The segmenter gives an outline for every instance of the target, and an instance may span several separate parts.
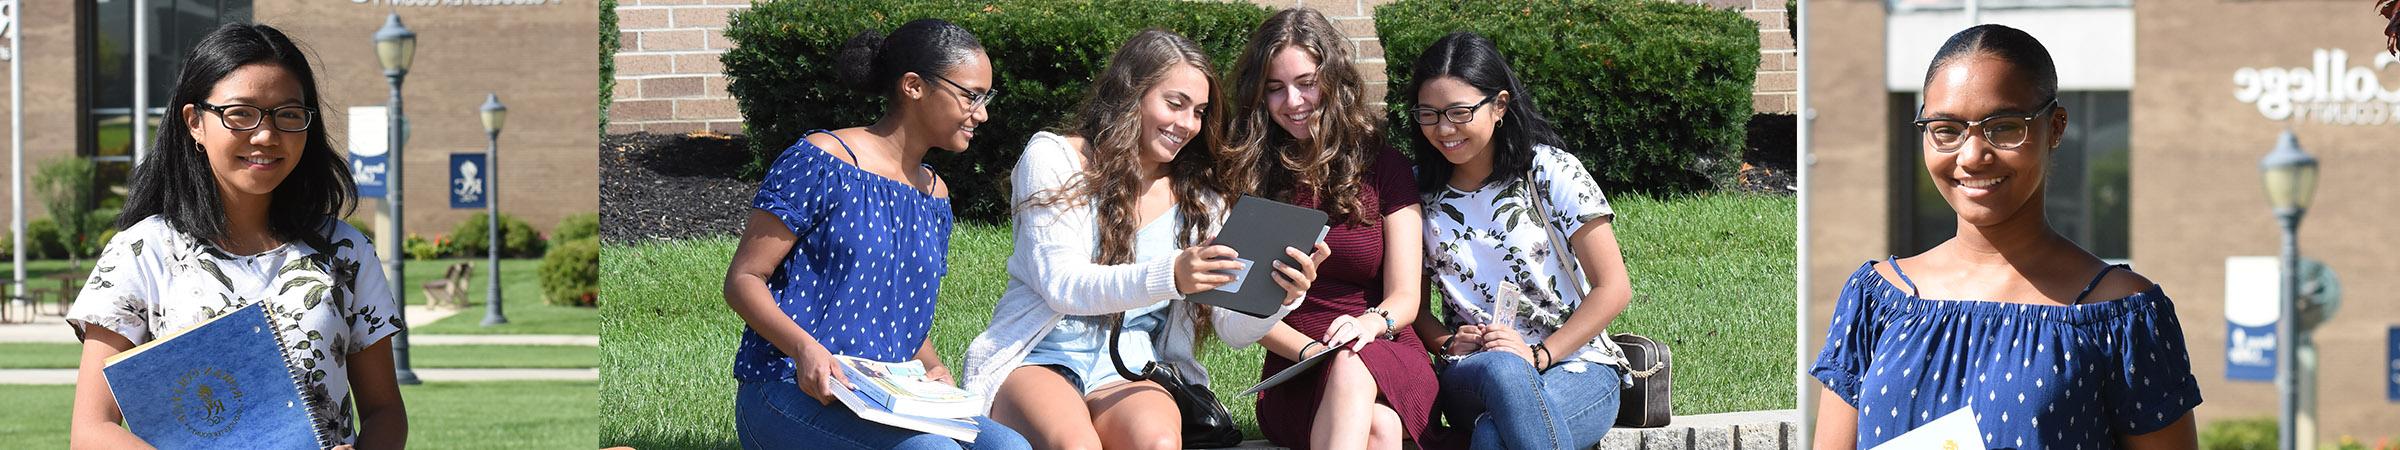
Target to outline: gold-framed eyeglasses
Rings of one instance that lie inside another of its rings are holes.
[[[1416,124],[1420,126],[1432,126],[1445,119],[1454,124],[1465,124],[1474,120],[1476,110],[1492,101],[1498,94],[1488,95],[1473,105],[1442,108],[1420,108],[1410,109],[1406,111]]]
[[[2030,137],[2033,121],[2057,107],[2058,100],[2054,97],[2039,108],[2027,114],[1997,114],[1973,121],[1943,118],[1919,118],[1913,121],[1925,140],[1933,145],[1937,152],[1946,153],[1954,152],[1964,144],[1970,134],[1979,129],[1984,140],[1995,148],[2005,150],[2013,150],[2022,146]]]
[[[273,108],[263,108],[244,104],[216,105],[205,102],[197,102],[195,106],[218,115],[223,126],[229,130],[240,131],[250,131],[258,128],[263,124],[272,122],[274,129],[285,132],[300,132],[309,130],[317,110],[296,104]]]
[[[929,77],[939,80],[957,90],[969,103],[969,108],[981,108],[988,105],[998,93],[996,89],[988,89],[980,91],[971,90],[955,82],[937,74],[927,73]]]

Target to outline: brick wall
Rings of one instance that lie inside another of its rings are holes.
[[[719,133],[740,133],[743,118],[728,92],[718,57],[732,45],[721,35],[730,13],[749,6],[749,0],[623,0],[618,7],[621,49],[617,54],[617,70],[608,133],[680,133],[706,130]],[[1753,108],[1759,113],[1790,114],[1797,109],[1797,51],[1787,25],[1783,0],[1704,0],[1714,6],[1743,9],[1745,15],[1761,24],[1761,59]],[[1383,48],[1374,33],[1373,8],[1392,0],[1250,0],[1267,8],[1309,7],[1322,11],[1354,46],[1356,65],[1369,82],[1368,98],[1382,99],[1387,83]]]
[[[1757,69],[1753,97],[1754,112],[1758,114],[1794,114],[1798,109],[1798,51],[1794,35],[1790,29],[1790,14],[1783,0],[1746,0],[1738,3],[1749,3],[1743,13],[1746,17],[1758,22],[1760,31],[1760,63]]]
[[[610,110],[609,133],[680,133],[706,130],[726,134],[741,132],[742,116],[726,89],[727,81],[718,57],[732,45],[722,34],[731,13],[749,7],[749,0],[621,0],[617,9],[621,48],[617,54],[613,103]]]

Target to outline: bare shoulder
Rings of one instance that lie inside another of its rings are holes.
[[[825,133],[810,133],[804,139],[831,156],[854,166],[859,165],[853,155],[854,151],[845,151],[850,149],[849,142],[873,142],[866,137],[871,137],[864,128],[855,127],[829,131]]]
[[[938,173],[926,168],[931,181],[931,187],[930,192],[932,196],[939,198],[950,198],[950,192],[944,179],[940,177]]]
[[[2130,265],[2109,271],[2093,289],[2089,297],[2090,301],[2098,301],[2125,298],[2151,289],[2157,285],[2153,281],[2137,272]]]

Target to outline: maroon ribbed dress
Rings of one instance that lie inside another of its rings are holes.
[[[1381,218],[1373,225],[1334,225],[1325,239],[1333,254],[1321,267],[1303,305],[1285,317],[1282,322],[1313,338],[1322,337],[1331,321],[1338,316],[1359,315],[1372,304],[1383,301],[1385,239]],[[1416,440],[1426,427],[1438,388],[1428,354],[1412,330],[1403,326],[1396,340],[1376,340],[1366,346],[1360,357],[1373,374],[1381,396],[1378,403],[1389,405],[1399,416],[1409,437]],[[1306,450],[1323,386],[1322,367],[1261,393],[1255,408],[1262,434],[1277,445]],[[1363,208],[1382,216],[1419,203],[1410,163],[1405,156],[1387,147],[1378,150],[1378,158],[1362,176],[1366,182],[1359,193]],[[1268,352],[1262,367],[1262,378],[1283,370],[1295,362]],[[1294,204],[1315,208],[1319,203],[1304,194]],[[1413,236],[1401,245],[1422,246]]]

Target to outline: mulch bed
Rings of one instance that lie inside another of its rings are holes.
[[[601,237],[610,243],[633,243],[710,236],[738,235],[748,215],[748,203],[759,183],[740,179],[737,175],[750,160],[745,137],[704,133],[688,134],[631,134],[603,136],[600,152]],[[1748,144],[1735,189],[1745,192],[1791,195],[1796,189],[1795,121],[1791,115],[1758,115],[1751,120]]]
[[[737,174],[751,159],[743,137],[708,134],[634,134],[604,136],[600,145],[601,238],[611,243],[624,243],[739,234],[747,215],[749,201],[759,183],[738,179]]]

